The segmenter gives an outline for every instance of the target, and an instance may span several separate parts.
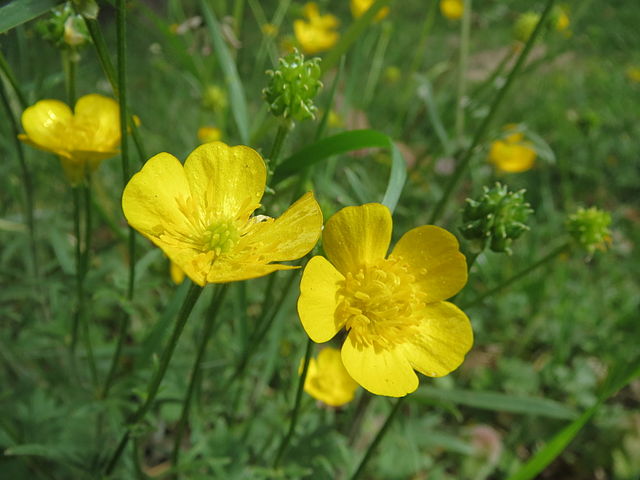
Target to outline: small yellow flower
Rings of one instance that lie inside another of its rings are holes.
[[[274,262],[295,260],[309,252],[317,242],[322,226],[322,214],[312,192],[305,194],[277,219],[252,214],[260,205],[266,182],[266,166],[259,154],[251,148],[243,146],[230,147],[220,141],[200,145],[187,158],[184,164],[168,153],[161,153],[148,160],[140,172],[134,175],[125,188],[122,200],[123,211],[130,225],[152,241],[192,280],[200,286],[210,283],[222,283],[260,277],[278,270],[294,269],[298,267]]]
[[[451,20],[457,20],[461,18],[463,14],[464,10],[464,5],[463,0],[440,0],[440,4],[439,4],[442,15]]]
[[[342,362],[340,350],[333,348],[325,348],[318,354],[317,359],[310,359],[304,389],[310,396],[332,407],[339,407],[353,400],[358,384],[349,375]]]
[[[496,140],[491,144],[488,159],[492,163],[501,171],[509,173],[517,173],[526,171],[532,168],[535,162],[536,156],[536,151],[531,142],[524,140],[524,135],[520,132],[509,133],[504,139]],[[507,132],[513,131],[513,126],[506,126]]]
[[[357,19],[363,15],[373,4],[375,0],[351,0],[350,7],[353,17]],[[389,11],[389,7],[384,7],[377,13],[374,19],[376,21],[380,21],[388,15]]]
[[[266,23],[261,26],[261,30],[262,32],[265,36],[273,38],[277,36],[278,32],[278,27],[275,25],[271,23]]]
[[[567,33],[570,26],[570,20],[567,9],[561,6],[557,6],[554,12],[554,26],[556,31]]]
[[[197,134],[198,139],[202,143],[207,143],[211,142],[218,141],[222,138],[222,133],[220,129],[216,127],[210,126],[203,126],[198,129]]]
[[[359,384],[374,394],[398,397],[414,391],[418,386],[418,378],[413,369],[432,377],[444,376],[458,367],[471,347],[473,336],[469,319],[458,307],[444,300],[456,294],[467,282],[466,258],[459,252],[457,239],[445,230],[435,226],[421,226],[407,232],[396,244],[391,254],[387,256],[392,230],[391,212],[382,204],[373,203],[355,207],[346,207],[335,214],[327,223],[323,232],[323,244],[327,257],[315,256],[307,264],[301,280],[298,311],[303,327],[312,340],[319,343],[329,341],[344,327],[348,333],[341,350],[342,361],[350,376]]]
[[[339,37],[339,33],[335,30],[339,23],[338,18],[331,14],[321,15],[315,2],[309,2],[304,7],[303,11],[307,21],[299,19],[294,21],[294,33],[304,53],[309,54],[314,54],[328,50],[335,45]]]
[[[103,160],[119,154],[120,137],[119,104],[112,99],[95,93],[80,98],[76,103],[74,112],[63,102],[51,99],[42,100],[29,107],[23,112],[21,121],[25,133],[18,136],[20,140],[39,149],[56,154],[60,159],[66,175],[72,185],[76,185],[82,181],[86,173],[94,171]]]
[[[633,82],[638,83],[640,83],[640,67],[634,66],[632,66],[627,68],[626,73],[627,78]]]

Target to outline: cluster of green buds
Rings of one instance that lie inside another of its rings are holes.
[[[58,48],[75,49],[84,45],[90,43],[91,39],[83,15],[76,13],[74,6],[69,2],[53,9],[50,17],[37,23],[36,29],[43,39],[49,42]]]
[[[471,242],[472,249],[478,254],[489,244],[490,249],[495,252],[504,252],[511,254],[511,243],[529,229],[525,222],[533,211],[524,199],[524,190],[509,192],[506,185],[497,184],[492,188],[483,187],[483,194],[477,199],[467,199],[462,212],[462,225],[460,229],[462,235]]]
[[[289,122],[300,121],[310,118],[315,118],[316,107],[313,101],[318,91],[322,87],[321,78],[320,58],[315,58],[305,61],[304,55],[295,50],[279,60],[279,64],[277,70],[270,70],[266,72],[270,79],[268,86],[262,91],[271,112],[275,117],[280,117]]]
[[[567,218],[566,225],[567,231],[577,245],[585,249],[590,255],[594,253],[596,249],[604,250],[610,241],[611,237],[609,226],[611,223],[611,217],[609,213],[592,206],[590,209],[580,208]]]

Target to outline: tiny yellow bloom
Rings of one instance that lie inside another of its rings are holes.
[[[520,132],[509,133],[502,139],[496,140],[491,144],[488,159],[492,163],[501,171],[509,173],[518,173],[526,171],[532,168],[535,162],[536,156],[536,150],[531,142],[524,140],[524,135]],[[513,126],[504,127],[508,132],[513,131]]]
[[[342,209],[329,219],[323,232],[323,245],[327,257],[314,256],[303,271],[297,308],[303,327],[312,340],[319,343],[329,341],[344,327],[348,333],[341,350],[342,361],[350,376],[363,387],[374,394],[401,397],[418,388],[418,378],[414,370],[433,377],[444,376],[458,367],[471,347],[473,335],[469,319],[458,307],[444,300],[456,294],[467,282],[466,258],[459,252],[457,239],[444,229],[428,225],[415,228],[404,234],[387,257],[392,228],[391,212],[384,205],[373,203]]]
[[[294,21],[294,33],[304,53],[309,54],[314,54],[328,50],[335,45],[339,37],[339,33],[335,30],[339,23],[338,18],[331,14],[321,15],[315,2],[309,2],[304,7],[303,11],[307,21],[299,19]]]
[[[332,407],[339,407],[353,400],[358,384],[349,375],[342,362],[340,350],[328,347],[323,349],[318,355],[316,359],[310,359],[304,389],[310,396]]]
[[[373,4],[375,0],[351,0],[350,7],[353,17],[357,19],[363,15]],[[376,21],[380,21],[388,15],[389,11],[389,7],[384,7],[377,13],[374,19]]]
[[[80,98],[76,103],[74,112],[63,102],[51,99],[42,100],[29,107],[23,112],[21,120],[25,134],[17,135],[20,140],[39,149],[56,154],[60,159],[66,175],[72,185],[76,185],[82,181],[86,173],[94,171],[103,160],[119,154],[120,136],[119,105],[115,100],[98,94],[90,94]]]
[[[439,5],[442,15],[451,20],[457,20],[461,18],[463,14],[464,10],[464,5],[463,0],[441,0]]]
[[[627,78],[633,82],[638,83],[640,83],[640,67],[634,66],[632,66],[627,68],[626,73]]]
[[[211,142],[218,141],[222,138],[222,133],[220,129],[216,127],[210,126],[203,126],[198,129],[197,134],[198,139],[202,143],[207,143]]]
[[[555,29],[560,32],[568,31],[567,30],[570,25],[570,20],[568,15],[564,9],[559,13],[559,14],[556,20],[555,25]]]
[[[156,244],[196,284],[203,286],[207,283],[223,283],[259,277],[280,270],[293,269],[298,267],[274,262],[295,260],[309,252],[317,242],[322,226],[322,213],[311,191],[304,195],[277,219],[261,215],[251,216],[259,206],[266,185],[266,166],[260,155],[254,150],[245,146],[230,147],[220,141],[198,146],[187,158],[184,164],[168,153],[161,153],[148,160],[140,172],[134,175],[124,189],[122,204],[124,214],[130,225]]]

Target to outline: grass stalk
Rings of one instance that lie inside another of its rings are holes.
[[[457,98],[456,105],[455,128],[457,145],[461,146],[463,142],[465,117],[467,78],[467,70],[469,50],[470,27],[472,11],[472,0],[464,0],[464,7],[460,33],[460,39],[459,60],[457,76]]]
[[[273,467],[277,468],[282,458],[290,443],[294,433],[298,418],[300,409],[301,401],[308,370],[310,359],[313,349],[313,342],[309,337],[307,341],[303,366],[302,367],[302,371],[300,375],[293,408],[290,419],[290,422],[288,430],[286,434],[282,439],[273,463]]]
[[[510,88],[515,78],[521,69],[538,36],[541,31],[556,0],[548,0],[535,28],[511,70],[502,88],[498,91],[487,115],[483,120],[477,129],[469,147],[466,148],[461,155],[455,170],[446,186],[442,196],[432,212],[428,223],[433,224],[442,216],[449,199],[469,166],[470,161],[477,146],[482,142],[490,124],[494,117],[506,94]]]
[[[220,287],[213,297],[207,310],[205,324],[201,334],[200,341],[191,373],[186,395],[183,401],[180,418],[177,425],[171,459],[171,463],[174,470],[176,470],[179,463],[180,447],[184,431],[188,423],[191,403],[196,384],[201,372],[201,366],[209,340],[214,332],[214,328],[219,324],[218,320],[218,315],[229,287],[229,284],[225,284]]]
[[[133,428],[141,421],[142,421],[151,408],[156,397],[163,379],[166,373],[169,364],[187,320],[203,289],[196,284],[192,284],[183,303],[170,338],[161,356],[159,365],[153,377],[148,386],[144,402],[129,418],[127,422],[127,427],[116,448],[105,468],[105,473],[107,476],[112,473],[129,441]]]
[[[358,479],[364,472],[368,462],[388,430],[401,406],[407,397],[406,396],[398,399],[392,409],[380,430],[378,432],[376,436],[369,446],[358,467],[354,473],[350,478],[354,480]]]

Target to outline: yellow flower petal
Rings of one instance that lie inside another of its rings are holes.
[[[209,271],[206,277],[206,283],[225,283],[245,280],[262,277],[276,271],[297,269],[301,267],[276,263],[264,264],[257,264],[252,262],[244,263],[240,261],[228,260],[218,260],[214,267],[209,267]]]
[[[349,375],[342,362],[340,350],[332,348],[325,348],[318,354],[317,359],[311,358],[309,364],[304,389],[308,394],[326,404],[335,407],[341,406],[353,400],[358,384]]]
[[[23,112],[21,120],[23,128],[27,136],[22,135],[18,138],[40,149],[60,155],[69,156],[69,148],[66,142],[66,135],[67,127],[73,118],[73,114],[68,106],[62,102],[55,100],[42,100],[29,107]]]
[[[446,375],[457,368],[463,361],[466,354],[470,349],[473,343],[473,333],[469,319],[459,308],[448,302],[437,302],[431,304],[427,304],[421,314],[424,318],[416,328],[416,335],[410,336],[411,340],[402,345],[403,353],[413,368],[428,376],[437,377]]]
[[[245,221],[258,206],[262,197],[266,181],[266,168],[263,160],[255,150],[245,146],[230,147],[221,142],[212,142],[197,147],[187,158],[184,165],[184,169],[192,197],[197,199],[210,214],[231,219],[233,218]]]
[[[372,344],[366,345],[351,340],[349,335],[342,346],[342,359],[345,367],[351,377],[363,387],[374,394],[396,397],[401,397],[416,390],[418,386],[418,378],[409,362],[404,356],[402,351],[398,349],[384,349],[376,348]]]
[[[343,327],[343,323],[336,323],[335,313],[338,302],[337,294],[340,282],[344,280],[343,275],[339,272],[322,256],[315,256],[307,264],[303,273],[300,285],[300,295],[297,305],[299,316],[304,329],[311,339],[319,344],[329,340]]]
[[[110,152],[109,156],[116,155],[120,142],[120,130],[119,103],[112,99],[98,94],[89,94],[78,99],[74,111],[75,142],[74,150],[86,150],[100,152]]]
[[[397,243],[389,259],[397,259],[401,257],[408,267],[411,274],[415,276],[416,282],[426,296],[424,301],[428,303],[449,298],[461,290],[467,281],[467,268],[466,259],[459,249],[459,245],[456,237],[444,229],[434,226],[422,226],[413,229],[404,234]]]
[[[256,223],[253,230],[242,239],[238,249],[242,250],[243,243],[252,243],[253,255],[259,257],[261,262],[286,261],[300,258],[311,250],[317,242],[322,229],[323,220],[321,210],[312,192],[308,192],[292,205],[278,218]]]
[[[333,265],[344,275],[348,272],[357,272],[362,265],[374,263],[385,258],[390,242],[392,227],[391,213],[387,207],[377,203],[371,203],[356,207],[345,207],[330,218],[323,232],[323,245],[327,256]]]

